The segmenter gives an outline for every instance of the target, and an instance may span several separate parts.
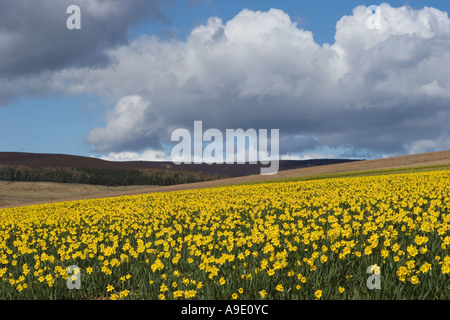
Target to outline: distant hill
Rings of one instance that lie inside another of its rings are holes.
[[[119,162],[108,161],[100,159],[89,157],[71,155],[59,154],[29,153],[17,152],[0,152],[0,166],[4,166],[7,165],[16,167],[21,166],[32,168],[57,167],[79,168],[90,169],[135,169],[136,167],[125,163]]]
[[[0,152],[0,169],[5,167],[14,168],[42,169],[57,168],[65,168],[91,170],[120,170],[121,172],[125,170],[145,170],[150,169],[154,172],[163,170],[164,172],[193,173],[200,174],[204,180],[210,180],[227,177],[238,177],[259,174],[262,164],[183,164],[177,165],[168,161],[163,162],[155,161],[129,161],[125,162],[109,161],[88,157],[59,154],[24,153],[20,152]],[[279,163],[279,171],[350,162],[360,160],[340,159],[315,159],[313,160],[281,160]],[[0,176],[0,180],[6,180],[2,177]]]
[[[165,168],[154,166],[142,167],[126,163],[109,161],[94,158],[78,156],[54,154],[43,154],[12,152],[0,152],[0,180],[7,181],[48,182],[71,183],[111,186],[148,185],[158,185],[163,186],[214,180],[221,179],[226,177],[220,175],[183,170],[176,168]]]
[[[450,150],[428,153],[361,161],[350,161],[327,165],[311,165],[311,159],[305,162],[289,161],[282,161],[280,165],[282,169],[292,165],[303,165],[303,167],[280,171],[272,176],[263,176],[258,173],[251,175],[230,178],[173,185],[157,186],[153,185],[143,186],[138,185],[105,187],[99,186],[42,182],[38,183],[0,181],[0,208],[5,207],[73,200],[98,198],[129,195],[144,194],[155,192],[165,192],[205,188],[247,183],[252,183],[264,180],[268,181],[275,179],[310,177],[332,174],[359,172],[365,173],[371,170],[391,170],[413,168],[428,168],[437,170],[442,166],[450,165]],[[18,164],[24,165],[45,166],[53,164],[60,164],[76,166],[82,166],[82,162],[89,168],[94,162],[102,167],[118,165],[135,168],[146,166],[147,162],[140,162],[132,164],[111,162],[96,159],[62,155],[63,156],[53,155],[47,156],[34,154],[0,153],[0,167]],[[174,164],[157,162],[152,164],[162,167]],[[197,165],[193,167],[199,170],[206,165]],[[247,165],[238,165],[243,168]],[[230,165],[228,170],[234,166]],[[167,168],[167,170],[177,170]],[[320,161],[316,163],[325,163]]]
[[[261,167],[268,167],[269,165],[265,166],[260,164],[261,163],[253,164],[245,163],[247,164],[184,164],[176,165],[171,162],[159,162],[137,161],[130,162],[123,162],[134,167],[145,168],[167,168],[212,174],[218,174],[222,176],[233,177],[240,177],[260,174],[261,170]],[[310,160],[279,160],[279,171],[327,165],[358,161],[361,160],[339,159],[314,159]]]

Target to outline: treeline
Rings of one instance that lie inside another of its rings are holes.
[[[74,168],[67,168],[63,167],[59,168],[50,167],[46,168],[17,168],[8,166],[6,167],[0,167],[0,180],[11,181],[31,181],[86,184],[112,186],[141,185],[170,185],[205,181],[216,180],[222,178],[220,175],[183,171],[159,169],[96,169]]]

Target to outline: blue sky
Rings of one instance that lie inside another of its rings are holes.
[[[282,13],[272,12],[271,17],[287,15],[298,28],[312,33],[315,44],[319,46],[316,57],[323,54],[325,59],[331,59],[331,53],[319,47],[326,43],[333,45],[335,41],[336,23],[344,16],[353,16],[353,9],[359,6],[379,5],[384,2],[347,0],[339,1],[275,1],[261,0],[226,1],[212,0],[168,1],[150,8],[143,4],[138,8],[125,5],[119,20],[103,16],[80,0],[83,21],[82,36],[55,31],[54,42],[36,41],[36,30],[43,29],[37,36],[42,38],[48,28],[46,20],[55,13],[44,9],[51,6],[50,1],[42,0],[41,17],[34,12],[23,12],[23,21],[13,24],[6,17],[7,11],[15,9],[13,2],[0,1],[0,26],[9,34],[21,33],[32,40],[17,46],[0,37],[0,52],[4,58],[0,62],[0,85],[4,87],[0,93],[0,151],[59,153],[101,157],[133,153],[132,159],[142,158],[147,150],[161,151],[161,146],[167,146],[167,139],[155,125],[159,114],[163,128],[186,124],[175,115],[180,112],[175,105],[193,95],[170,98],[171,93],[179,91],[180,87],[164,87],[153,89],[166,81],[181,68],[192,70],[189,74],[176,75],[177,79],[197,79],[201,77],[193,66],[159,68],[173,52],[173,62],[184,52],[197,52],[198,57],[203,51],[188,42],[192,30],[201,26],[213,30],[214,26],[208,24],[208,18],[215,17],[222,19],[222,28],[244,10],[268,12],[272,8],[280,9]],[[261,110],[268,110],[279,104],[285,119],[280,114],[250,121],[250,114],[223,124],[223,128],[234,126],[271,126],[270,119],[281,118],[272,124],[286,133],[281,141],[283,153],[294,158],[319,157],[343,157],[370,158],[450,148],[449,133],[445,126],[429,125],[436,119],[447,119],[449,98],[444,94],[449,78],[439,66],[447,62],[449,38],[445,36],[446,19],[444,25],[430,31],[439,35],[430,36],[424,31],[422,39],[404,40],[414,53],[405,62],[398,58],[386,61],[367,52],[363,55],[353,57],[361,65],[352,70],[352,80],[342,78],[336,82],[355,81],[352,96],[357,95],[360,86],[369,86],[353,80],[358,78],[357,70],[365,68],[361,57],[373,59],[375,63],[391,64],[382,93],[393,87],[387,82],[417,79],[415,83],[392,89],[392,98],[381,98],[377,92],[347,101],[344,97],[336,98],[342,108],[336,115],[342,115],[342,119],[332,118],[333,124],[318,123],[316,113],[330,114],[326,106],[334,98],[326,99],[319,96],[329,88],[325,86],[317,93],[296,97],[280,93],[286,91],[277,87],[276,93],[261,93],[258,97],[245,95],[243,100],[234,105],[236,96],[240,96],[242,87],[228,93],[224,91],[217,92],[220,103],[213,99],[209,88],[191,104],[187,103],[180,115],[192,115],[198,119],[202,107],[211,126],[222,127],[217,119],[206,115],[210,112],[207,106],[224,103],[221,109],[211,110],[218,114],[229,105],[231,110],[242,110],[243,102]],[[148,81],[140,74],[129,78],[129,72],[124,73],[123,87],[132,88],[125,92],[116,87],[123,74],[118,72],[131,65],[122,52],[130,52],[145,60],[152,56],[155,67],[142,70],[149,74],[149,83],[154,83],[153,69],[161,79],[151,88],[136,88],[132,81],[139,78]],[[140,122],[143,127],[140,131],[126,130],[117,138],[121,143],[110,142],[105,136],[111,129],[124,127],[120,122],[131,118],[125,113],[138,107],[121,98],[129,95],[140,95],[147,104],[142,107],[150,129]],[[412,17],[426,6],[435,8],[442,12],[449,12],[450,1],[390,0],[390,18],[399,11],[393,10],[407,4],[413,9]],[[360,110],[362,105],[380,103],[387,108],[383,111],[370,108],[362,117],[375,119],[366,125],[374,130],[364,139],[365,125],[355,126],[344,132],[332,128],[340,123],[346,128],[346,119],[355,119],[353,123],[366,123],[357,119],[361,115],[348,110]],[[286,59],[271,47],[267,47],[274,52],[269,60],[261,60],[260,64],[275,60],[272,77],[269,71],[261,73],[260,77],[270,79],[279,75],[300,79],[303,68],[288,76],[289,67],[280,63]],[[223,82],[244,77],[241,73],[235,75],[225,74],[215,65],[208,71],[201,73],[206,79],[198,85],[204,88],[218,77],[223,77]],[[304,131],[295,131],[295,124],[288,122],[296,104],[303,106],[303,118],[312,118],[316,125],[303,124]],[[427,123],[416,122],[417,133],[407,126],[421,118],[421,110],[416,101],[431,107],[434,117],[427,119]],[[105,57],[99,53],[98,43],[108,50],[112,50],[120,68],[112,68]],[[340,54],[341,47],[350,52],[355,44],[347,33],[342,32],[342,43],[332,48]],[[413,73],[425,71],[430,60],[441,62],[431,65],[438,70],[437,75]],[[80,41],[81,50],[69,56],[70,42]],[[235,55],[240,62],[230,66],[229,70],[237,70],[249,58]],[[383,49],[392,44],[395,53],[395,41],[386,36],[382,45],[373,43]],[[305,64],[305,73],[313,73],[306,81],[323,81]],[[431,19],[429,25],[439,20],[440,13],[424,13],[424,17]],[[411,98],[414,87],[421,87],[428,94]],[[379,76],[375,67],[367,71],[364,80]],[[269,15],[257,17],[249,14],[248,18],[263,22]],[[411,23],[393,33],[392,37],[402,35],[404,28],[410,28]],[[408,110],[396,99],[404,94]],[[54,23],[64,22],[68,15],[62,13]],[[157,40],[139,39],[143,35],[154,35]],[[148,53],[137,50],[137,44],[141,45]],[[401,117],[415,112],[417,116],[406,118]],[[216,56],[207,56],[208,61],[216,61]],[[423,52],[424,44],[430,47],[429,52]],[[124,103],[123,112],[119,110],[120,100]],[[364,35],[358,34],[360,38],[359,45],[364,41]],[[369,88],[379,88],[379,81]],[[392,117],[384,119],[385,113],[391,113]],[[210,65],[206,64],[200,67],[207,70]],[[122,45],[123,51],[113,51]],[[443,51],[433,59],[433,53]],[[67,42],[57,40],[61,35]],[[379,123],[385,123],[386,127],[381,129]],[[97,23],[94,18],[105,19]],[[92,42],[86,33],[92,34]],[[311,107],[303,105],[307,100]],[[319,74],[326,73],[326,67]],[[305,59],[315,59],[306,55]],[[405,63],[412,65],[406,69]]]
[[[0,108],[1,122],[0,134],[2,138],[1,145],[2,151],[32,152],[41,153],[56,153],[80,155],[88,155],[89,151],[82,139],[85,134],[102,119],[106,106],[98,103],[98,99],[81,95],[76,97],[65,96],[42,98],[21,98],[5,107]]]
[[[315,41],[321,44],[334,42],[335,28],[336,23],[343,15],[349,15],[356,6],[363,5],[367,6],[380,4],[385,1],[374,1],[352,0],[333,1],[327,0],[305,1],[281,0],[276,1],[270,0],[213,1],[209,0],[188,1],[184,0],[172,5],[165,5],[164,12],[170,20],[166,23],[151,23],[145,21],[132,28],[130,32],[131,38],[143,33],[153,33],[163,37],[171,37],[175,34],[184,40],[192,29],[200,24],[204,24],[212,16],[220,17],[225,21],[230,20],[245,8],[253,10],[267,11],[271,8],[278,8],[289,14],[292,20],[298,23],[299,27],[313,32]],[[387,2],[396,7],[408,5],[415,9],[420,9],[427,5],[449,12],[450,2],[443,0],[432,1],[422,0],[393,0]]]

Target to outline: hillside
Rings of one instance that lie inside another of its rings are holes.
[[[10,165],[11,166],[20,166],[32,168],[57,167],[101,169],[135,169],[132,165],[124,163],[108,161],[95,158],[71,155],[57,154],[32,153],[14,152],[0,152],[0,166]]]
[[[11,207],[20,206],[37,203],[57,202],[63,200],[73,200],[85,198],[94,198],[130,192],[140,192],[144,189],[149,191],[158,186],[122,186],[112,187],[97,185],[65,183],[39,182],[20,182],[0,181],[0,208],[5,207]]]
[[[221,176],[226,176],[231,178],[236,177],[240,177],[252,175],[259,175],[261,171],[260,169],[264,166],[259,163],[253,164],[245,163],[247,164],[184,164],[176,165],[171,162],[157,162],[136,161],[132,162],[123,162],[134,167],[145,168],[167,168],[211,174],[217,174]],[[347,159],[312,159],[310,160],[283,160],[279,161],[279,171],[320,166],[342,163],[352,162],[361,160]]]
[[[280,171],[276,174],[269,176],[255,175],[225,179],[220,180],[172,186],[154,188],[151,192],[163,192],[220,186],[244,183],[251,183],[268,180],[277,179],[287,179],[291,178],[345,172],[352,172],[372,170],[376,170],[411,167],[433,166],[450,164],[450,150],[442,151],[427,153],[403,156],[353,162],[342,163],[311,167],[302,168]]]
[[[250,183],[267,180],[313,176],[325,174],[362,171],[427,166],[433,166],[450,164],[450,150],[444,151],[404,156],[371,160],[333,164],[311,167],[307,167],[281,171],[272,176],[253,175],[219,180],[168,186],[135,186],[127,188],[123,188],[111,187],[103,189],[98,189],[93,194],[91,190],[84,189],[81,193],[76,188],[69,190],[65,189],[61,192],[59,198],[54,196],[55,188],[66,188],[68,184],[50,184],[44,189],[35,183],[15,182],[0,182],[0,208],[30,204],[104,197],[139,194],[155,192],[167,192],[181,190],[222,186],[243,183]],[[44,190],[52,190],[47,194]],[[19,197],[20,193],[23,197]]]
[[[126,161],[122,162],[114,161],[109,161],[88,157],[58,154],[44,154],[13,152],[0,152],[0,168],[5,166],[18,167],[24,167],[36,169],[49,168],[62,168],[93,169],[128,170],[151,169],[165,170],[200,173],[225,177],[239,177],[251,175],[255,175],[260,173],[261,164],[184,164],[176,165],[168,161]],[[279,170],[283,171],[292,169],[358,161],[353,159],[313,159],[309,160],[281,160],[279,163]]]
[[[213,174],[184,170],[177,168],[173,168],[161,167],[149,165],[145,167],[134,165],[130,163],[116,162],[86,157],[68,155],[50,154],[41,154],[10,152],[4,152],[0,154],[0,181],[45,182],[72,183],[109,186],[150,185],[171,185],[219,179],[226,177],[217,174]]]

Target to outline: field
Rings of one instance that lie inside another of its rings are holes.
[[[0,181],[0,208],[5,207],[11,207],[35,204],[49,203],[64,200],[78,200],[86,198],[110,197],[137,191],[142,192],[151,192],[153,188],[157,188],[157,186],[122,186],[112,187],[97,185],[75,184],[44,182],[20,182]]]
[[[11,299],[263,299],[450,299],[450,169],[435,171],[334,178],[302,181],[276,181],[247,185],[240,185],[67,202],[4,209],[0,209],[0,299]],[[77,266],[80,272],[68,275],[68,266]],[[67,289],[71,286],[79,284],[81,289]]]
[[[372,175],[377,174],[387,174],[450,169],[450,150],[428,153],[372,160],[314,166],[280,171],[276,174],[271,176],[264,176],[259,174],[209,181],[189,183],[167,186],[127,186],[115,187],[97,186],[62,183],[22,182],[0,181],[0,208],[74,200],[89,199],[127,195],[136,195],[154,192],[167,192],[233,185],[283,181],[294,181],[329,178]],[[30,166],[35,161],[37,166],[54,164],[59,166],[64,162],[72,166],[95,168],[121,168],[130,164],[111,163],[101,160],[70,156],[59,157],[55,158],[41,155],[34,155],[30,157],[18,157],[14,154],[11,159],[5,157],[9,153],[0,153],[0,159],[11,165],[15,161],[19,161],[19,164]],[[239,169],[226,169],[228,174]]]

